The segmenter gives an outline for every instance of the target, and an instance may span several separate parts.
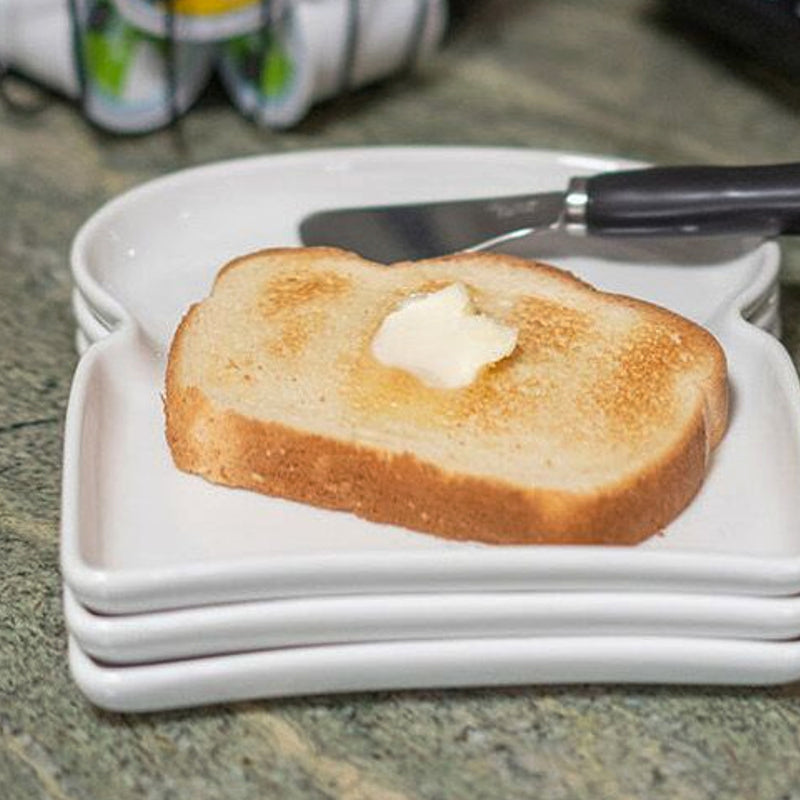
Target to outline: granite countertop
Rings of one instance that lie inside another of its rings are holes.
[[[797,688],[535,687],[500,690],[410,692],[259,702],[136,717],[100,712],[85,700],[68,677],[58,571],[59,489],[63,418],[75,357],[66,253],[77,226],[106,199],[157,174],[223,157],[340,145],[436,143],[532,146],[609,153],[661,162],[771,162],[798,158],[800,92],[788,81],[668,20],[655,0],[533,2],[529,0],[460,1],[453,35],[442,55],[420,73],[325,104],[291,133],[261,132],[237,116],[214,90],[185,120],[181,131],[129,139],[104,136],[86,126],[69,104],[51,96],[33,117],[0,108],[0,669],[0,797],[7,798],[328,798],[599,798],[800,798],[800,701]],[[800,249],[786,242],[782,282],[784,342],[797,363],[800,356]]]

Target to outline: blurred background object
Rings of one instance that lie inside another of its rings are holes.
[[[6,70],[13,70],[78,101],[87,118],[102,128],[119,133],[143,133],[174,122],[200,97],[216,67],[232,102],[243,114],[268,127],[288,127],[300,121],[314,103],[411,68],[434,52],[446,30],[446,0],[167,0],[166,4],[150,0],[0,0],[0,62]]]

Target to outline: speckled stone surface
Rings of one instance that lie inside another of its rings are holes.
[[[800,93],[788,82],[664,18],[658,3],[639,0],[537,2],[533,0],[463,0],[448,49],[419,75],[363,91],[319,108],[298,129],[280,134],[258,131],[234,114],[218,92],[212,91],[182,125],[182,141],[169,132],[138,139],[111,138],[88,129],[70,106],[54,97],[32,118],[0,109],[0,710],[0,799],[215,798],[551,798],[800,798],[800,696],[797,685],[770,689],[591,687],[401,693],[262,702],[140,717],[112,715],[94,709],[73,685],[67,672],[57,559],[61,434],[69,382],[75,364],[66,252],[75,229],[98,205],[121,190],[166,171],[223,157],[336,145],[411,143],[520,145],[605,152],[663,162],[766,162],[800,157]],[[782,284],[784,341],[797,363],[800,356],[800,248],[787,244]]]

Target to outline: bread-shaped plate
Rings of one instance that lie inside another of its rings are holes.
[[[108,203],[78,233],[71,253],[75,284],[94,312],[115,330],[89,347],[77,367],[67,414],[64,458],[61,556],[64,579],[81,603],[103,613],[123,613],[277,597],[360,593],[537,590],[627,590],[778,595],[800,592],[800,396],[797,373],[787,353],[774,338],[742,318],[776,281],[780,255],[776,243],[734,239],[602,240],[547,233],[518,241],[510,252],[557,264],[600,288],[657,302],[707,327],[722,344],[728,360],[731,406],[729,430],[713,457],[705,484],[688,508],[661,533],[636,547],[502,547],[452,542],[276,498],[212,485],[175,469],[165,440],[162,401],[165,355],[176,326],[190,304],[206,295],[219,268],[231,258],[266,247],[299,245],[298,224],[305,215],[322,208],[549,191],[562,188],[570,176],[632,166],[621,160],[526,150],[436,147],[347,149],[254,158],[201,167],[155,180]]]

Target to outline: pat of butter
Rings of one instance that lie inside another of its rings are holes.
[[[385,318],[374,338],[371,347],[373,356],[384,365],[407,371],[429,386],[450,389],[465,387],[473,382],[481,369],[510,355],[516,347],[518,333],[515,329],[476,312],[467,289],[462,283],[455,283],[433,293],[411,297]]]

